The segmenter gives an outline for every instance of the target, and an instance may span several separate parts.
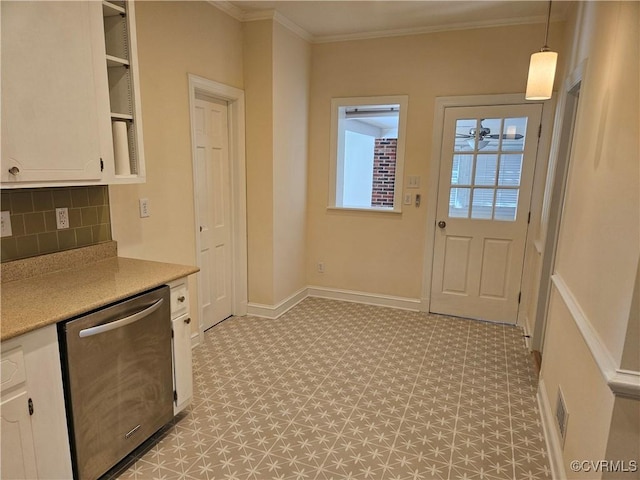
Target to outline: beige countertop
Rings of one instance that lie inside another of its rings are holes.
[[[112,257],[73,268],[3,283],[1,287],[0,340],[6,340],[47,325],[68,319],[197,272],[198,267],[116,257]]]

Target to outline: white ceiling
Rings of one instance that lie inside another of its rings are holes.
[[[361,0],[343,1],[321,0],[293,1],[269,1],[236,0],[234,1],[211,2],[242,21],[248,21],[274,17],[311,41],[320,42],[365,38],[457,29],[545,22],[549,3],[545,0],[521,1],[474,0],[470,1],[449,0],[445,1],[425,0],[403,1],[383,0],[373,1]],[[552,4],[552,21],[564,19],[570,2],[557,1]]]

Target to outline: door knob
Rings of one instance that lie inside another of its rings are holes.
[[[442,229],[446,227],[446,222],[442,220],[440,221],[439,221],[437,225],[438,225],[438,227]]]

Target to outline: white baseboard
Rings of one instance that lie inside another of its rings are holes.
[[[247,307],[247,314],[264,318],[273,319],[277,318],[306,298],[311,297],[331,299],[401,309],[415,311],[421,311],[421,301],[416,299],[363,292],[345,290],[314,286],[310,286],[301,289],[286,299],[276,305],[270,305],[254,303],[249,303]]]
[[[541,413],[541,418],[550,464],[552,476],[553,479],[563,479],[567,478],[564,463],[561,445],[562,445],[555,422],[555,418],[551,406],[548,401],[548,397],[543,379],[539,379],[537,398],[539,409]]]
[[[523,328],[525,343],[528,350],[528,351],[532,351],[531,345],[532,347],[531,338],[531,331],[529,323],[529,320],[527,315],[523,315],[521,319],[521,325],[519,322],[517,326],[521,326]]]
[[[279,317],[298,303],[305,299],[308,295],[308,288],[306,287],[301,289],[276,305],[269,305],[253,303],[248,303],[247,308],[247,314],[254,316],[271,319],[275,319]]]
[[[329,288],[325,287],[310,286],[308,289],[308,296],[312,297],[332,299],[372,305],[382,306],[413,311],[421,311],[421,301],[417,299],[362,292]]]
[[[199,332],[193,332],[191,335],[191,347],[193,348],[199,345],[201,340],[201,337]]]

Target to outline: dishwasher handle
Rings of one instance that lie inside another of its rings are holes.
[[[163,299],[159,299],[158,301],[141,311],[116,321],[81,330],[80,331],[78,336],[82,338],[91,336],[117,329],[135,322],[149,315],[159,309],[163,302]]]

